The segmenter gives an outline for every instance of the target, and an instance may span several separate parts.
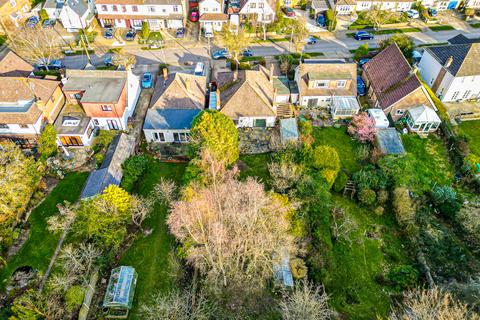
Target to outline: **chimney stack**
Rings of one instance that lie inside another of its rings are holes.
[[[220,110],[220,105],[221,107],[220,102],[221,102],[220,99],[220,90],[217,86],[216,95],[216,110]]]
[[[190,88],[191,90],[190,85],[190,78],[187,77],[185,80],[185,85],[187,92],[190,92],[191,91]]]
[[[166,67],[162,69],[163,73],[164,81],[166,82],[168,78],[168,71]]]
[[[274,84],[273,83],[273,77],[274,67],[273,62],[270,66],[269,79],[270,83]]]
[[[445,69],[446,68],[450,67],[453,62],[453,56],[449,56],[446,61],[444,65]]]

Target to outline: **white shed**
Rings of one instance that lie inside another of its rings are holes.
[[[380,109],[368,109],[367,112],[370,118],[373,118],[375,123],[375,127],[381,129],[388,128],[389,126],[389,122],[384,112]]]
[[[408,127],[410,131],[417,132],[427,133],[436,131],[441,124],[441,120],[438,116],[434,110],[424,105],[422,105],[415,108],[408,110],[406,118]]]

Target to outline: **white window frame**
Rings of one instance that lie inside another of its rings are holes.
[[[329,82],[328,80],[315,80],[314,84],[314,88],[328,88]]]
[[[344,88],[346,85],[346,80],[338,80],[337,83],[337,87],[342,88]]]

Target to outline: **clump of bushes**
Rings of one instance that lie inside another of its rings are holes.
[[[419,275],[418,271],[410,265],[401,265],[393,268],[387,275],[387,279],[389,284],[397,290],[401,290],[410,289],[415,287],[417,283]]]
[[[435,206],[440,212],[443,215],[450,218],[454,218],[460,209],[461,206],[457,194],[453,188],[448,186],[435,186],[431,193],[432,200]]]
[[[337,151],[332,147],[326,145],[322,145],[317,147],[313,150],[312,159],[312,164],[314,168],[320,170],[320,174],[326,181],[330,189],[331,188],[336,179],[338,173],[340,169],[340,160]]]
[[[71,312],[81,307],[82,304],[85,296],[85,291],[82,287],[78,285],[73,285],[75,286],[70,287],[65,294],[65,303],[67,308],[69,312]]]
[[[127,191],[131,191],[134,185],[138,180],[144,173],[147,168],[148,162],[148,158],[144,155],[136,155],[132,156],[125,161],[122,166],[123,170],[123,178],[121,183],[121,187]]]
[[[365,205],[372,205],[375,203],[376,199],[376,192],[370,189],[366,188],[361,190],[360,190],[358,194],[358,198],[361,203]]]
[[[342,171],[340,171],[337,176],[336,180],[335,180],[333,188],[335,192],[341,192],[345,187],[348,181],[348,177],[346,173]]]
[[[396,187],[393,192],[393,206],[397,222],[403,227],[407,228],[414,225],[415,220],[415,210],[414,205],[407,189],[403,187]]]

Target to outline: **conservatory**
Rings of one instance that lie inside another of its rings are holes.
[[[406,122],[409,129],[411,131],[419,133],[426,133],[433,132],[437,130],[441,123],[440,119],[434,110],[426,106],[422,105],[409,110],[408,111],[406,117]]]
[[[360,106],[356,97],[333,97],[331,104],[330,109],[333,119],[350,118],[359,112]]]
[[[120,266],[112,270],[108,285],[106,291],[103,303],[103,306],[108,309],[106,316],[106,318],[123,319],[127,319],[129,311],[132,307],[137,278],[137,274],[134,268],[130,266]]]

